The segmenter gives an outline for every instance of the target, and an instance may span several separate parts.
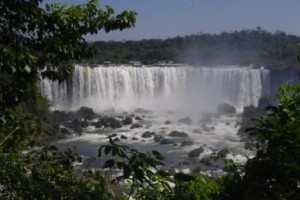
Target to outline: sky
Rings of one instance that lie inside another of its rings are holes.
[[[108,5],[114,8],[117,13],[126,10],[134,10],[138,13],[136,24],[134,28],[121,31],[116,31],[108,33],[101,31],[96,35],[88,35],[86,39],[90,41],[102,40],[106,41],[111,40],[121,41],[124,40],[163,39],[200,33],[220,33],[224,31],[229,32],[237,31],[245,29],[254,29],[259,26],[264,29],[273,32],[278,30],[291,34],[300,35],[300,26],[299,22],[300,16],[300,0],[99,0],[100,8]],[[58,2],[72,4],[82,4],[86,2],[85,0],[43,0],[46,3]]]

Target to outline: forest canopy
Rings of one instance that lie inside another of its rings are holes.
[[[188,36],[169,38],[164,40],[160,39],[153,39],[137,41],[101,41],[93,42],[93,44],[98,50],[96,56],[88,62],[102,63],[107,60],[116,63],[127,63],[130,61],[140,61],[145,64],[150,64],[163,61],[168,62],[210,65],[248,65],[252,64],[258,66],[265,66],[269,68],[275,68],[296,67],[300,65],[297,62],[297,55],[299,48],[300,37],[279,31],[272,33],[258,27],[257,29],[251,30],[248,29],[240,31],[228,32],[223,32],[219,34],[212,34],[200,33]]]

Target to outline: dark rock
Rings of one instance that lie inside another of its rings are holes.
[[[235,114],[236,112],[236,111],[235,107],[232,106],[226,103],[218,105],[217,110],[217,115],[231,114]]]
[[[162,139],[159,143],[163,145],[173,144],[176,143],[172,140],[168,139],[164,138],[166,139]]]
[[[199,174],[201,172],[201,168],[202,167],[198,166],[196,167],[191,170],[193,172],[191,173]]]
[[[202,158],[200,161],[200,163],[206,166],[212,167],[213,166],[213,162],[211,158],[209,157],[204,157],[206,158]]]
[[[258,117],[260,111],[254,106],[252,105],[250,106],[245,106],[243,109],[243,116],[241,117],[250,119]]]
[[[138,138],[134,137],[133,136],[132,140],[138,140]]]
[[[135,123],[131,125],[130,129],[140,128],[143,127],[142,125],[138,123]]]
[[[181,119],[177,122],[183,123],[189,125],[192,123],[192,119],[190,117],[186,117]]]
[[[114,133],[108,136],[109,138],[114,137],[118,136],[117,135],[117,133]]]
[[[195,129],[191,132],[196,133],[200,133],[201,135],[202,131],[199,129]]]
[[[73,121],[69,122],[65,122],[63,125],[68,128],[75,131],[77,133],[82,133],[83,131],[83,126],[85,126],[85,123],[81,123],[83,122],[78,119],[74,119]]]
[[[121,140],[118,138],[114,138],[113,141],[115,142],[119,142]]]
[[[204,148],[202,147],[198,147],[200,148],[197,148],[189,152],[188,155],[190,157],[199,157],[200,154],[204,152]]]
[[[270,97],[260,97],[259,101],[258,102],[258,108],[263,109],[264,109],[268,106],[274,105],[274,103]]]
[[[174,137],[188,137],[188,134],[184,132],[174,131],[173,131],[167,136]]]
[[[167,124],[171,124],[171,121],[167,120],[165,123],[167,126]]]
[[[230,122],[228,122],[224,123],[228,126],[230,125]]]
[[[158,143],[164,138],[163,136],[159,135],[155,135],[154,137],[154,141]]]
[[[141,117],[137,116],[136,115],[135,119],[141,121],[139,120],[143,120]]]
[[[122,135],[119,137],[122,139],[128,139],[126,136]]]
[[[142,108],[137,108],[133,111],[136,113],[143,114],[151,114],[154,113],[150,110],[146,110]]]
[[[124,117],[125,116],[120,115],[116,117],[119,119],[122,119],[123,121]]]
[[[248,141],[246,142],[245,143],[244,148],[248,150],[252,150],[256,149],[256,142]]]
[[[52,117],[52,118],[55,123],[62,124],[68,121],[70,121],[74,119],[74,113],[62,111],[56,110],[54,112],[53,110]]]
[[[189,146],[193,145],[193,142],[191,141],[183,141],[181,144],[181,146]]]
[[[143,133],[141,137],[144,138],[149,138],[156,135],[155,132],[154,132],[147,131]]]
[[[111,127],[112,129],[121,128],[122,126],[122,122],[119,120],[113,117],[103,117],[102,119],[101,117],[100,124],[105,128]]]
[[[68,130],[70,129],[64,128],[60,128],[60,133],[64,134],[65,135],[69,135],[72,133]]]
[[[211,125],[210,130],[214,131],[216,129],[214,128],[216,127],[212,126]]]
[[[227,154],[231,153],[230,152],[228,149],[224,149],[220,151],[216,154],[220,157],[223,158],[224,158],[228,155]]]
[[[128,125],[132,124],[133,121],[131,117],[130,116],[126,116],[124,120],[122,120],[123,125]]]
[[[89,107],[82,106],[79,110],[75,112],[76,117],[80,119],[92,120],[96,118],[97,116],[94,112],[92,108],[87,108]]]
[[[129,115],[129,116],[133,118],[134,116],[135,118],[135,114],[133,113]]]

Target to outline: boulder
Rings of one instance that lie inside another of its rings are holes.
[[[119,120],[113,117],[103,117],[102,119],[101,117],[100,124],[105,128],[111,127],[112,129],[121,128],[122,126],[122,122]]]
[[[236,108],[226,103],[218,105],[217,110],[217,115],[222,115],[231,114],[235,114],[236,112]]]
[[[173,131],[167,136],[174,137],[188,137],[188,134],[184,132],[174,131]]]
[[[132,140],[138,140],[138,138],[134,137],[133,136]]]
[[[217,154],[218,157],[225,158],[227,155],[228,154],[231,152],[227,149],[222,149],[224,150],[219,151]]]
[[[181,119],[178,121],[178,122],[189,125],[192,123],[192,119],[190,117],[186,117]]]
[[[141,137],[144,138],[149,138],[156,135],[155,132],[154,132],[147,131],[143,133]]]
[[[136,115],[135,120],[139,120],[137,121],[143,120],[141,117],[137,116]]]
[[[158,143],[164,138],[163,136],[159,135],[155,135],[154,137],[154,141]]]
[[[96,118],[97,117],[99,117],[94,113],[93,109],[88,107],[82,106],[80,109],[75,112],[75,114],[76,118],[83,119],[81,118],[88,120],[92,120]]]
[[[143,127],[142,125],[138,123],[135,123],[131,125],[130,129],[140,128]]]
[[[187,141],[183,141],[181,144],[181,146],[189,146],[193,145],[193,142],[189,140]]]
[[[133,121],[131,117],[130,116],[126,116],[124,120],[122,120],[123,125],[128,125],[132,124]]]
[[[158,143],[164,145],[174,144],[176,143],[172,140],[165,138],[163,139]]]
[[[115,142],[119,142],[121,140],[117,137],[112,140]]]
[[[122,139],[128,139],[126,136],[122,135],[119,137]]]
[[[189,152],[188,155],[190,157],[199,157],[200,155],[200,154],[204,152],[204,148],[202,147],[198,147],[200,148],[197,148]]]
[[[70,129],[64,128],[60,128],[60,133],[64,134],[65,135],[69,135],[72,133],[68,130]]]
[[[167,120],[168,121],[165,121],[166,126],[167,124],[171,124],[171,121]]]

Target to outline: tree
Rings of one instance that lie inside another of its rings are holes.
[[[38,88],[38,84],[41,78],[48,78],[62,82],[72,71],[72,61],[78,60],[92,56],[96,51],[85,41],[85,34],[95,34],[102,29],[106,32],[134,27],[136,14],[134,11],[125,11],[117,15],[112,8],[108,6],[104,9],[100,9],[97,0],[89,0],[85,5],[69,5],[55,3],[50,5],[41,6],[42,0],[0,0],[0,7],[0,164],[0,198],[15,199],[22,199],[26,198],[33,199],[48,199],[79,198],[78,194],[82,194],[81,199],[91,197],[96,194],[97,198],[103,197],[108,193],[102,192],[103,196],[98,195],[106,188],[93,193],[94,189],[104,185],[103,181],[98,174],[90,172],[84,174],[80,180],[76,176],[76,171],[71,163],[79,158],[72,152],[60,153],[54,148],[37,151],[32,149],[27,149],[27,153],[22,153],[28,146],[32,146],[43,128],[42,120],[47,120],[47,113],[50,105],[41,95]]]
[[[300,121],[300,85],[289,86],[288,84],[284,84],[280,89],[279,102],[279,106],[271,106],[267,107],[268,116],[264,118],[256,119],[254,127],[249,129],[250,133],[258,138],[256,157],[248,160],[245,166],[244,166],[225,181],[225,188],[221,199],[255,199],[259,200],[268,199],[288,199],[295,200],[300,198],[300,189],[299,185],[300,181]]]

